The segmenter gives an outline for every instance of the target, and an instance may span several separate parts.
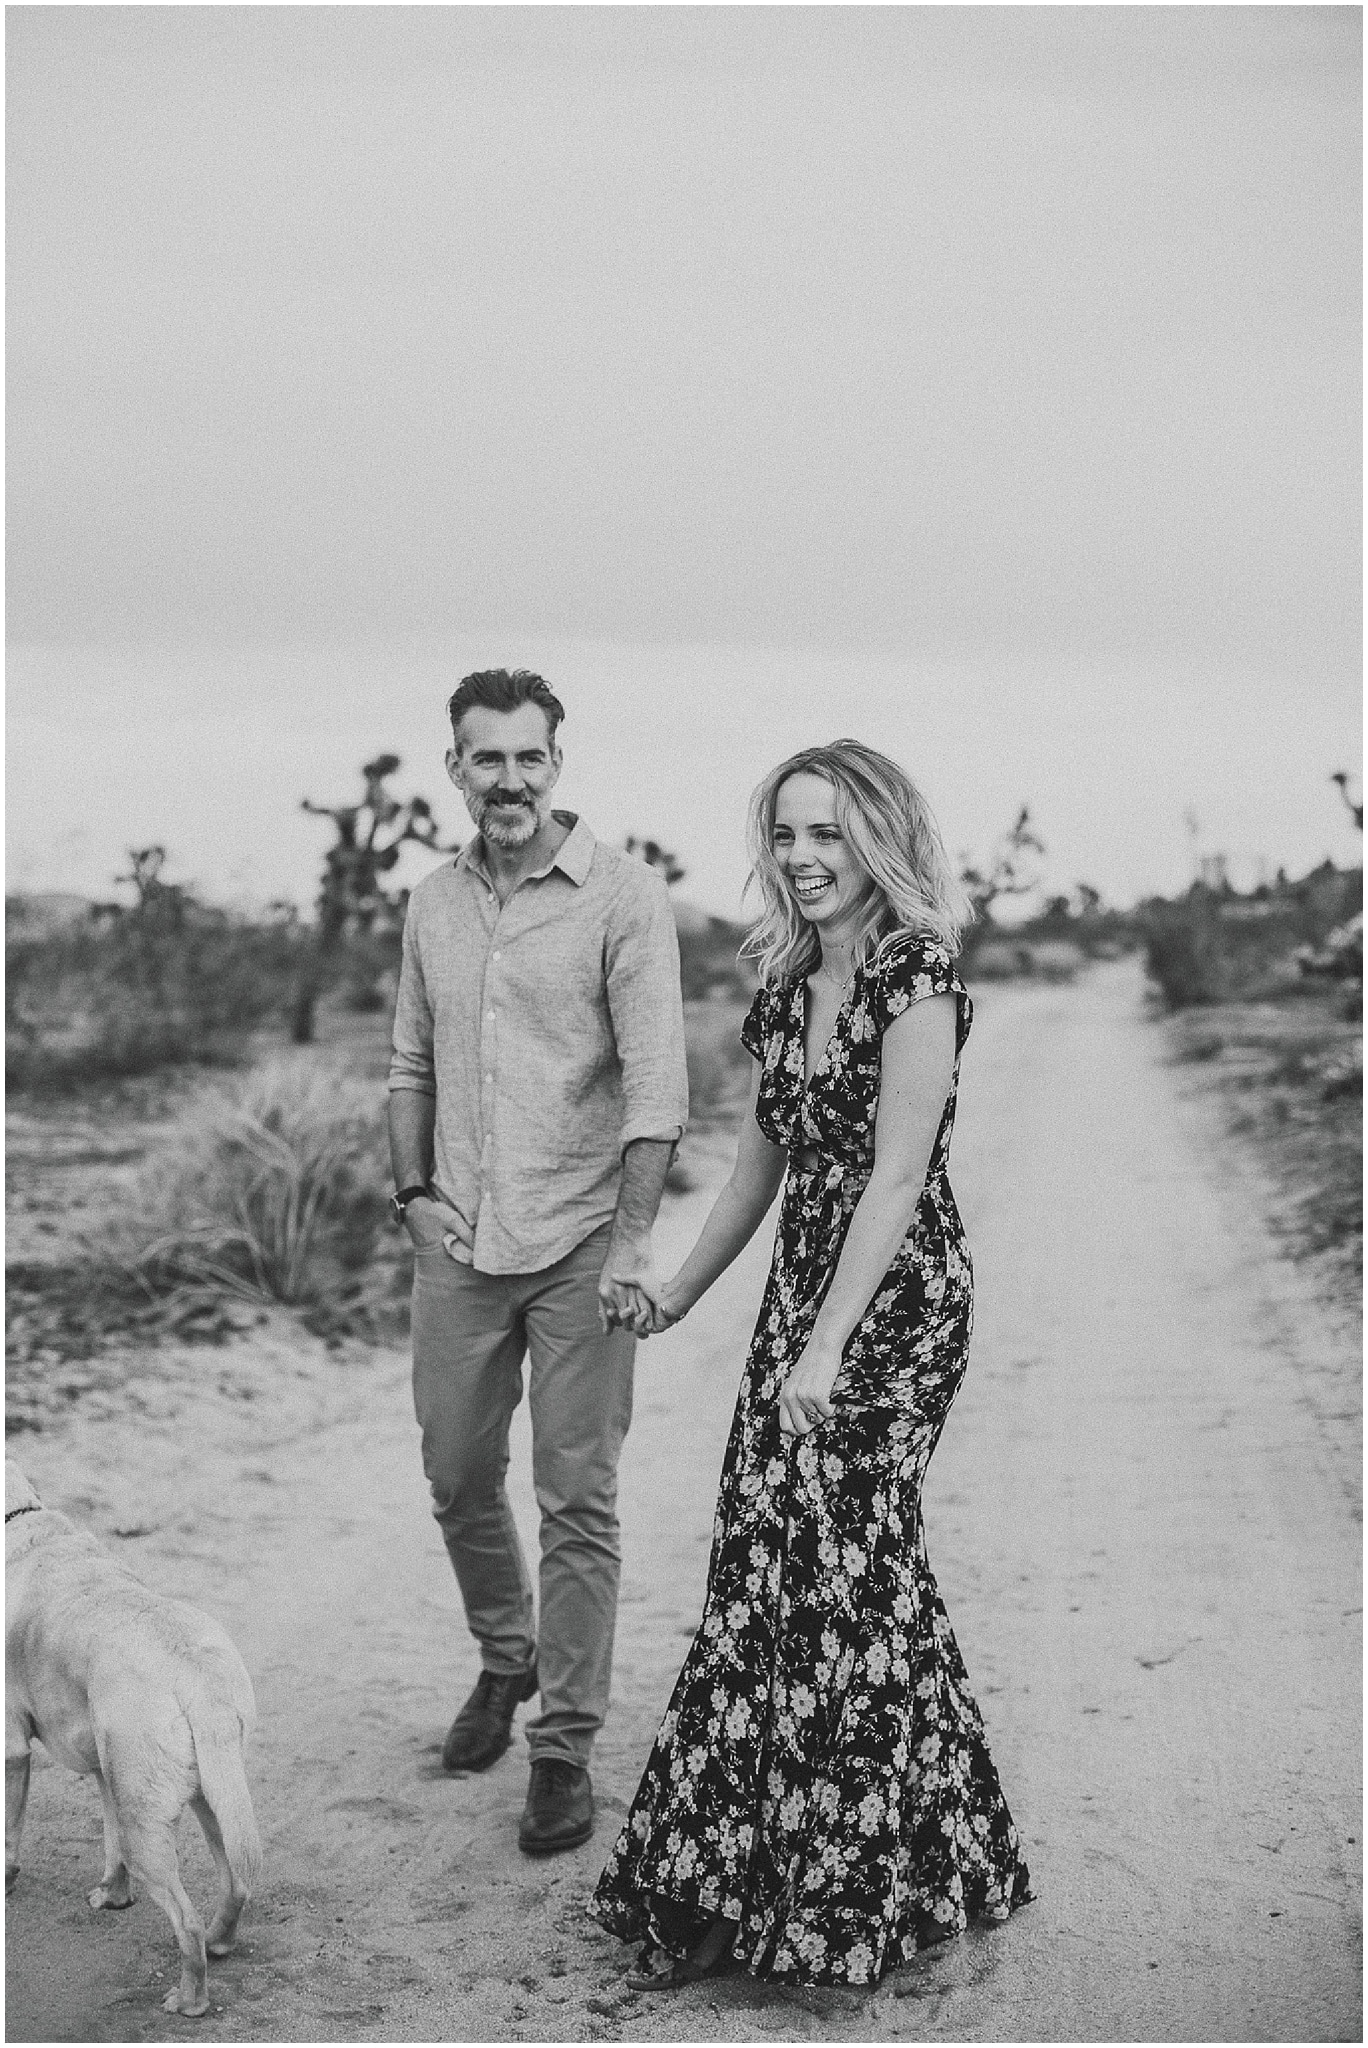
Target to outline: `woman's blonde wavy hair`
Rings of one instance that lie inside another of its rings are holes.
[[[837,822],[872,885],[863,919],[855,935],[853,963],[867,966],[885,946],[906,934],[930,935],[952,955],[959,952],[962,929],[973,916],[972,904],[950,862],[929,806],[901,766],[855,739],[843,738],[795,753],[767,774],[751,795],[746,838],[752,865],[746,891],[758,890],[762,908],[741,949],[742,956],[756,960],[763,983],[811,973],[821,959],[817,932],[801,916],[772,849],[778,791],[787,780],[800,772],[820,777],[833,787]]]

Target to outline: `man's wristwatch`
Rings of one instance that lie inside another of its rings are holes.
[[[429,1196],[429,1190],[426,1184],[411,1184],[392,1193],[389,1200],[390,1211],[396,1225],[402,1227],[405,1222],[406,1210],[409,1203],[416,1198]]]

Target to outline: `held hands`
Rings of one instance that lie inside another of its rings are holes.
[[[417,1196],[407,1204],[404,1216],[405,1226],[416,1249],[432,1249],[440,1242],[449,1257],[461,1264],[473,1264],[474,1230],[461,1213],[448,1204],[430,1196]]]
[[[648,1246],[612,1248],[598,1287],[600,1321],[605,1331],[618,1327],[629,1329],[642,1340],[667,1328],[682,1317],[684,1310],[671,1304],[670,1287],[656,1276]]]
[[[814,1335],[808,1342],[780,1391],[779,1400],[781,1434],[787,1438],[802,1438],[834,1413],[831,1392],[841,1364],[840,1350],[833,1351]]]

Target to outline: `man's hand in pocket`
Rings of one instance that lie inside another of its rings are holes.
[[[441,1244],[449,1257],[459,1263],[473,1264],[474,1230],[462,1214],[449,1204],[429,1196],[417,1196],[405,1208],[405,1224],[415,1249],[430,1250]]]

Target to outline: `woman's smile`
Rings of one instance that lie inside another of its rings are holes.
[[[810,903],[822,896],[834,886],[834,876],[818,874],[794,876],[793,883],[795,893],[801,902]]]

